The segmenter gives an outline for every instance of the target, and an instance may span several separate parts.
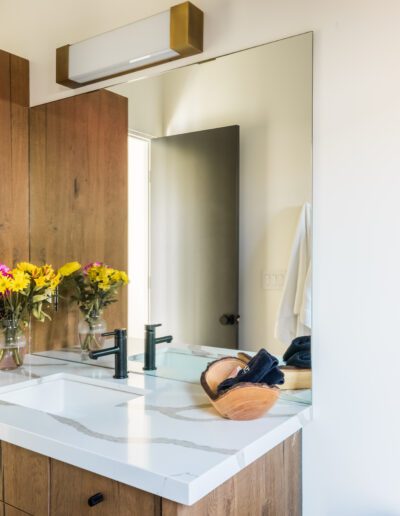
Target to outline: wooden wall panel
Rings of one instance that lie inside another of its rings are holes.
[[[31,259],[35,263],[50,263],[57,268],[65,262],[75,260],[85,263],[96,260],[105,262],[114,267],[127,270],[127,138],[128,130],[126,98],[104,90],[100,90],[32,108],[30,120],[30,157],[31,161],[30,182]],[[77,311],[61,303],[60,312],[54,316],[52,324],[42,325],[34,323],[32,346],[34,351],[77,345],[76,329]],[[105,317],[110,329],[127,326],[127,289],[125,288],[118,303],[108,308]]]
[[[0,50],[0,171],[1,191],[0,214],[0,261],[12,265],[19,261],[29,259],[29,175],[29,127],[28,123],[29,111],[29,61]]]

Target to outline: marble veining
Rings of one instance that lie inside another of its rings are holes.
[[[146,411],[153,411],[158,412],[163,415],[177,420],[186,421],[190,421],[200,423],[215,421],[219,417],[214,413],[212,417],[206,418],[201,414],[202,417],[194,417],[188,416],[183,414],[184,412],[189,411],[201,409],[206,409],[208,412],[213,406],[209,403],[201,403],[203,404],[184,406],[186,407],[165,407],[147,404],[145,405]]]
[[[113,369],[76,362],[62,361],[62,352],[58,352],[58,359],[27,355],[25,365],[15,372],[0,372],[0,395],[14,385],[25,386],[21,383],[61,373],[81,377],[112,386],[126,386],[144,393],[136,398],[105,407],[100,411],[93,410],[69,417],[0,401],[0,439],[85,469],[172,500],[191,505],[308,423],[311,418],[311,407],[293,400],[278,402],[266,416],[258,420],[246,422],[225,420],[216,413],[199,385],[132,373],[127,380],[113,380]]]
[[[122,436],[117,436],[109,435],[91,430],[81,423],[79,421],[64,417],[52,414],[47,414],[61,424],[71,426],[79,432],[88,436],[105,441],[116,443],[143,444],[149,445],[152,444],[162,444],[178,446],[185,448],[189,448],[226,455],[231,455],[237,453],[238,450],[220,448],[216,448],[204,445],[200,445],[190,441],[159,437],[159,438],[136,437]]]

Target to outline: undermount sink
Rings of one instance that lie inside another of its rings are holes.
[[[145,371],[145,373],[150,375],[192,383],[199,383],[201,374],[206,368],[208,363],[228,355],[236,356],[238,350],[231,350],[219,348],[207,348],[207,350],[200,346],[178,348],[168,347],[163,348],[159,347],[156,351],[156,361],[157,369],[153,371]],[[133,372],[143,373],[144,353],[129,356],[129,370]]]
[[[56,415],[75,418],[101,412],[107,414],[107,409],[117,405],[134,399],[145,394],[126,385],[118,385],[62,373],[48,376],[42,379],[29,380],[0,390],[0,401],[2,401]]]

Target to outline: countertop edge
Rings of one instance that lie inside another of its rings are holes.
[[[74,446],[68,445],[58,440],[41,436],[6,423],[0,423],[0,439],[9,443],[108,478],[184,505],[192,505],[208,494],[236,474],[302,428],[312,420],[312,407],[309,406],[257,440],[194,480],[190,484],[184,483],[166,476],[157,478],[155,474],[132,465],[123,464],[110,458],[101,457],[94,453]]]
[[[192,482],[189,487],[187,501],[181,503],[188,505],[192,505],[208,494],[217,487],[221,485],[235,475],[280,444],[312,421],[312,407],[308,406],[300,413],[286,421],[276,428],[249,445],[232,457],[211,469],[205,474],[199,477]],[[210,483],[210,479],[214,479],[214,487],[209,487]],[[227,468],[231,462],[233,467],[231,469]]]

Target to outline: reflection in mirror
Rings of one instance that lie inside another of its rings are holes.
[[[143,338],[143,325],[149,321],[163,323],[162,333],[173,335],[175,344],[212,346],[255,350],[265,346],[273,354],[282,355],[294,337],[311,334],[311,222],[312,152],[312,34],[308,33],[133,82],[109,88],[129,99],[129,274],[132,279],[129,295],[129,334],[134,337]]]

